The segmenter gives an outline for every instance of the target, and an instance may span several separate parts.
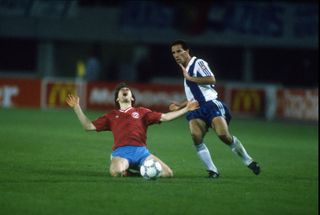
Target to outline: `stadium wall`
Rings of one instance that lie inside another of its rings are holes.
[[[114,108],[114,89],[117,83],[113,82],[103,82],[99,81],[89,82],[71,79],[28,79],[0,78],[0,107],[5,108],[15,108],[26,107],[46,109],[51,108],[66,108],[67,106],[65,102],[66,96],[71,93],[79,95],[83,109],[105,111]],[[286,119],[318,122],[318,89],[290,89],[272,85],[245,86],[240,84],[225,84],[217,88],[220,98],[226,102],[235,116],[250,117],[262,117],[270,120],[277,119]],[[169,103],[173,101],[181,101],[185,99],[184,90],[182,85],[167,84],[152,84],[130,83],[137,100],[136,105],[141,105],[157,111],[167,112]]]

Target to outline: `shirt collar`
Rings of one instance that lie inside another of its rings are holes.
[[[119,111],[125,113],[132,109],[134,107],[130,107],[124,110],[119,109]]]
[[[186,68],[187,72],[188,71],[190,66],[192,65],[196,58],[194,55],[189,62]]]

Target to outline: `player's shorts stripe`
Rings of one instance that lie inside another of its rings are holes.
[[[220,101],[216,100],[213,100],[213,101],[218,107],[222,115],[225,115],[225,110],[223,105]]]

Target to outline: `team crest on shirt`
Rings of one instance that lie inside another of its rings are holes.
[[[131,116],[136,119],[138,119],[140,116],[138,112],[133,112],[132,114],[131,112]]]

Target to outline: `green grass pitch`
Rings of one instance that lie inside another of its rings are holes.
[[[231,130],[242,142],[251,156],[261,163],[262,173],[257,177],[233,154],[229,148],[219,141],[211,130],[207,135],[205,141],[213,156],[215,162],[220,171],[221,177],[217,180],[208,179],[204,168],[197,156],[189,135],[187,122],[183,117],[174,121],[151,126],[148,131],[148,142],[150,151],[158,156],[173,169],[175,177],[171,179],[160,179],[153,181],[147,181],[140,177],[128,178],[111,178],[107,172],[113,139],[111,132],[85,132],[72,110],[44,111],[29,109],[0,109],[0,215],[70,215],[74,214],[107,215],[117,214],[122,215],[149,215],[153,214],[176,215],[317,215],[318,212],[318,126],[298,123],[278,122],[270,122],[259,120],[234,119],[231,123]],[[93,119],[101,115],[101,112],[86,112],[89,118]]]

